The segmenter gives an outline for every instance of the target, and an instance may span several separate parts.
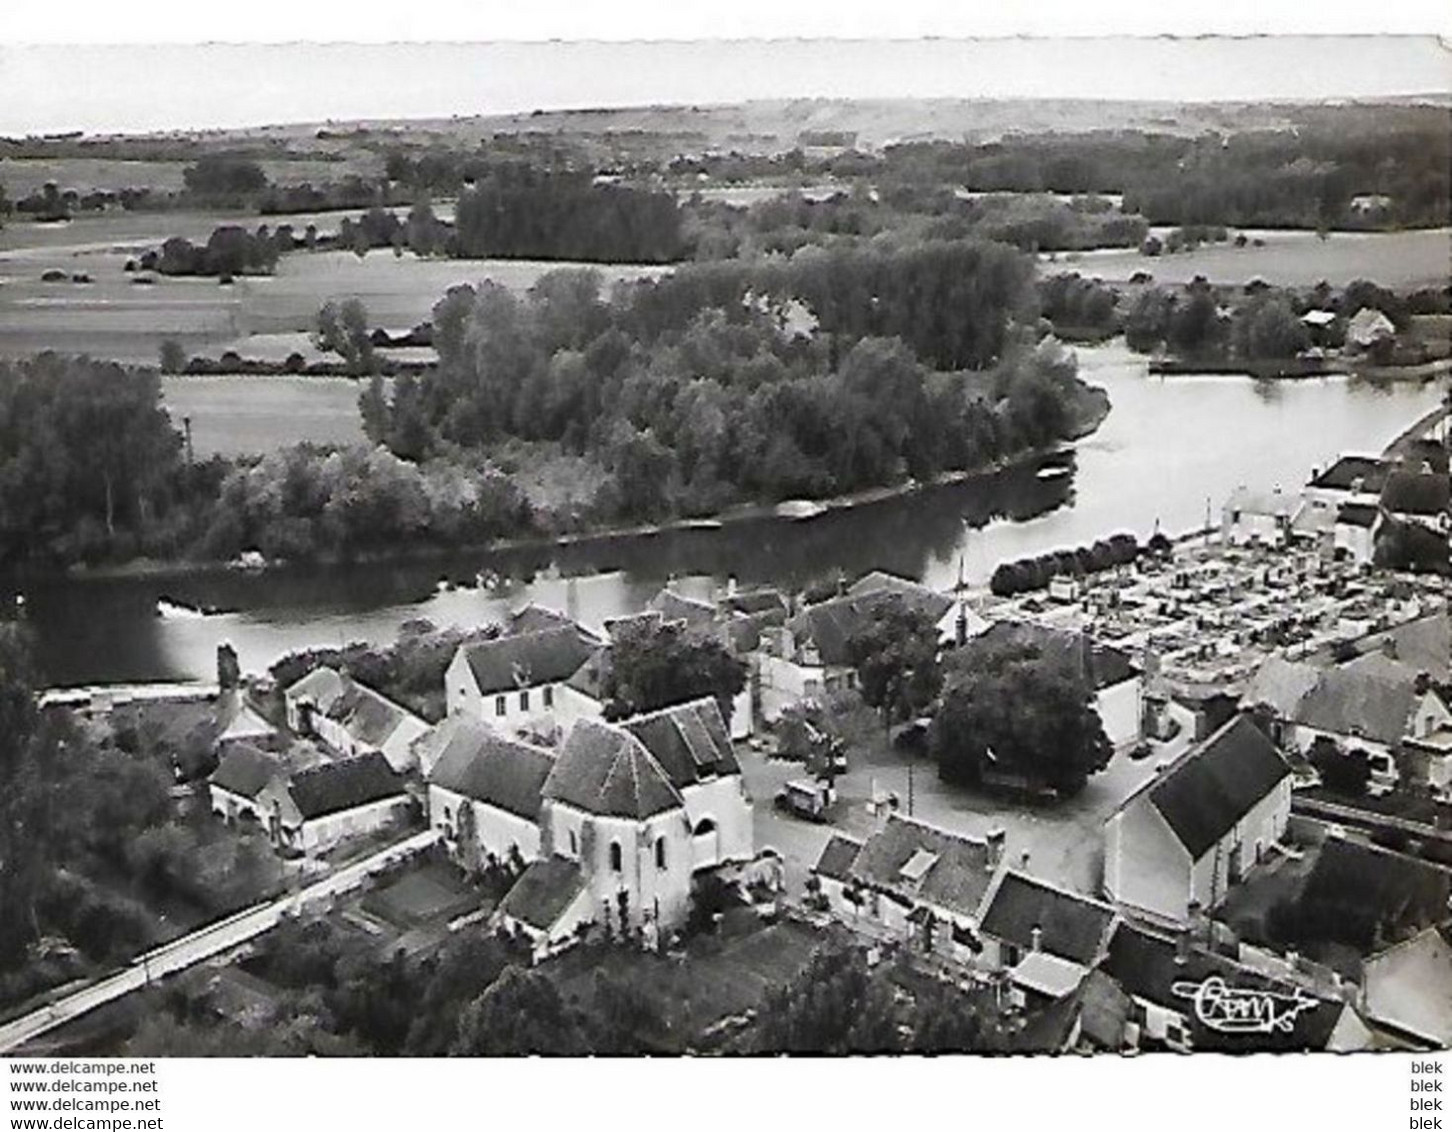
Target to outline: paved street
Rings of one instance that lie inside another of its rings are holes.
[[[1155,772],[1156,765],[1179,756],[1189,745],[1190,728],[1185,725],[1170,743],[1157,744],[1151,756],[1135,762],[1121,749],[1103,773],[1093,777],[1081,796],[1057,805],[1032,806],[941,783],[931,761],[920,757],[913,766],[913,816],[954,832],[980,837],[995,826],[1005,830],[1010,861],[1020,866],[1028,853],[1028,870],[1045,880],[1089,894],[1098,894],[1102,876],[1102,825],[1111,812]],[[855,745],[849,749],[850,771],[837,780],[839,799],[830,824],[817,824],[775,811],[772,798],[787,780],[805,776],[800,764],[766,758],[743,747],[740,754],[747,789],[754,802],[756,848],[774,848],[786,858],[788,887],[795,894],[835,829],[861,837],[871,835],[876,823],[865,807],[873,789],[897,794],[905,813],[907,805],[909,757],[880,743]]]
[[[154,979],[189,968],[199,962],[225,952],[273,928],[289,913],[329,899],[360,884],[367,876],[429,847],[439,838],[438,831],[428,829],[340,869],[297,892],[243,911],[147,953],[119,972],[0,1027],[0,1054],[7,1053],[60,1025],[149,984]]]

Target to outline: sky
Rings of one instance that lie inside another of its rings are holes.
[[[607,42],[315,44],[0,45],[0,135],[63,131],[132,132],[361,118],[439,117],[576,107],[717,103],[792,97],[1025,97],[1202,101],[1351,98],[1452,91],[1452,51],[1434,37],[1273,37],[1251,38],[1100,38],[856,41]]]

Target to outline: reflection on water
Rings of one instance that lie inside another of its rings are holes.
[[[389,641],[407,619],[424,617],[440,624],[486,622],[530,600],[567,610],[591,624],[639,608],[668,578],[689,578],[701,589],[734,576],[743,584],[771,582],[794,585],[841,570],[849,577],[879,567],[947,588],[956,580],[961,556],[971,581],[984,581],[999,561],[1093,541],[1120,530],[1147,536],[1158,524],[1172,533],[1200,525],[1238,484],[1294,487],[1341,451],[1379,451],[1414,418],[1436,406],[1440,391],[1433,385],[1381,386],[1338,378],[1276,383],[1233,377],[1149,377],[1142,361],[1113,344],[1078,350],[1085,376],[1108,389],[1113,407],[1101,430],[1076,446],[1069,477],[1039,478],[1038,464],[800,521],[765,519],[723,526],[415,562],[176,579],[97,580],[36,587],[28,593],[45,673],[53,683],[213,677],[215,645],[230,640],[248,669],[260,669],[291,648],[356,640]],[[196,606],[237,611],[199,620],[161,620],[153,612],[162,595]],[[497,576],[499,584],[473,588],[480,572]],[[439,592],[441,578],[470,587]]]

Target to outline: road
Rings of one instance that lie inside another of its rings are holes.
[[[1093,776],[1082,794],[1055,805],[1037,806],[942,783],[930,759],[919,757],[913,764],[913,817],[949,831],[979,839],[994,827],[1004,829],[1010,863],[1050,882],[1090,895],[1099,895],[1102,882],[1104,821],[1128,796],[1154,775],[1156,766],[1180,756],[1190,745],[1194,721],[1185,713],[1179,735],[1169,742],[1152,744],[1152,755],[1136,762],[1124,749],[1116,753],[1105,771]],[[906,813],[910,756],[880,744],[853,744],[849,749],[850,771],[837,779],[838,801],[829,824],[817,824],[776,811],[771,799],[787,780],[805,777],[800,764],[764,758],[761,754],[743,749],[739,756],[746,788],[753,801],[755,844],[758,850],[769,846],[784,856],[788,893],[797,894],[833,832],[845,832],[862,839],[874,833],[879,821],[868,813],[866,804],[874,790],[897,794]]]
[[[0,1054],[10,1053],[27,1042],[90,1011],[148,985],[153,980],[188,968],[199,962],[228,951],[277,926],[289,914],[332,899],[358,885],[371,874],[423,851],[438,841],[439,831],[431,829],[411,836],[365,858],[345,866],[294,893],[245,910],[157,948],[137,958],[129,967],[0,1027]]]

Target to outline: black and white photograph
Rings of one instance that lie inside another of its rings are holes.
[[[835,1058],[985,1060],[1084,1055],[1095,1065],[1144,1054],[1437,1054],[1452,1043],[1452,50],[1435,35],[864,37],[538,39],[356,43],[333,40],[0,45],[0,1055],[14,1067],[56,1059]],[[163,1128],[139,1090],[127,1126]]]

